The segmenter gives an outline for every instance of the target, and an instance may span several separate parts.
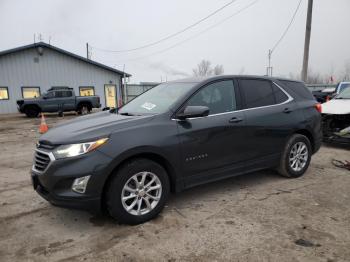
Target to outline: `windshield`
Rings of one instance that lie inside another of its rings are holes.
[[[165,113],[172,105],[186,94],[196,83],[163,83],[153,88],[137,97],[128,103],[119,110],[120,114],[140,115],[145,114],[154,114]]]
[[[337,99],[350,99],[350,88],[346,88],[345,90],[340,93],[340,94],[335,97]]]
[[[343,92],[344,90],[349,88],[350,87],[350,83],[342,83],[339,88],[339,93]]]

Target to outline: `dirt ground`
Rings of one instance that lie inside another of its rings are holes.
[[[132,226],[120,225],[107,217],[95,217],[83,211],[69,210],[52,206],[33,191],[29,175],[35,143],[39,135],[37,130],[40,119],[28,119],[20,115],[0,116],[0,261],[103,261],[272,261],[350,261],[350,172],[332,166],[331,159],[350,160],[350,149],[325,146],[313,157],[311,165],[305,176],[298,179],[287,179],[280,177],[273,171],[259,172],[197,187],[173,196],[164,210],[158,218],[142,225]],[[50,115],[46,120],[50,126],[76,116],[67,116],[60,118]]]

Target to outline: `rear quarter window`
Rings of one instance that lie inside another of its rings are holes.
[[[276,104],[279,104],[284,102],[288,100],[288,96],[278,87],[274,84],[271,86],[273,86],[273,90],[276,101]]]
[[[304,83],[300,82],[291,81],[283,80],[279,80],[279,82],[280,82],[287,87],[288,87],[289,90],[295,94],[300,98],[310,100],[314,100],[314,96],[312,94],[307,88]]]

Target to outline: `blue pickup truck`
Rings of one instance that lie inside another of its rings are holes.
[[[100,99],[98,96],[76,96],[74,92],[73,88],[59,87],[61,88],[52,88],[48,90],[48,92],[37,98],[17,100],[18,111],[27,115],[27,117],[36,117],[42,112],[58,112],[60,115],[67,111],[75,111],[81,114],[86,114],[90,112],[94,108],[101,108]]]

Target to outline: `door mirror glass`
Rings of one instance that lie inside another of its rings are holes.
[[[206,106],[187,106],[181,114],[180,112],[177,116],[178,119],[183,120],[188,119],[186,118],[204,117],[209,115],[209,108]]]

